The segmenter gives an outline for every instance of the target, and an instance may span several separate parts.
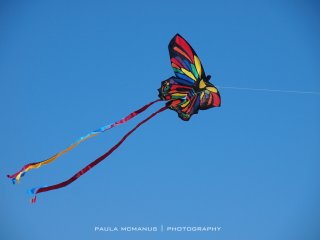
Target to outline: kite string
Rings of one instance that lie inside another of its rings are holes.
[[[62,155],[66,153],[74,148],[82,142],[97,135],[110,129],[126,122],[130,120],[144,111],[152,105],[157,102],[162,101],[161,99],[157,99],[145,105],[139,109],[131,113],[127,116],[111,124],[106,125],[81,137],[75,142],[67,148],[59,152],[47,159],[43,161],[32,163],[27,164],[23,166],[21,170],[11,175],[7,175],[8,178],[11,178],[13,183],[19,182],[20,178],[28,171],[32,169],[40,168],[42,166],[50,163],[54,161]]]
[[[123,136],[122,139],[109,150],[104,154],[86,166],[75,174],[70,178],[67,180],[57,184],[49,186],[37,188],[34,188],[28,191],[32,194],[34,194],[34,196],[31,200],[32,203],[35,203],[37,194],[44,192],[58,189],[64,187],[68,185],[79,178],[84,174],[101,162],[105,159],[123,143],[127,138],[130,135],[137,129],[142,125],[152,118],[156,115],[169,108],[165,106],[153,113],[148,117],[143,120],[139,123],[132,129]]]
[[[276,89],[258,88],[241,87],[225,86],[217,86],[218,88],[222,89],[226,89],[243,90],[258,91],[275,92],[289,93],[304,94],[309,94],[320,95],[320,92],[311,91],[307,91],[289,90],[282,90]]]

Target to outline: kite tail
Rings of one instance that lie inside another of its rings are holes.
[[[22,167],[22,169],[14,174],[10,175],[7,175],[8,178],[11,178],[13,183],[19,182],[20,178],[24,176],[25,173],[32,169],[40,168],[43,164],[44,165],[48,164],[54,161],[62,155],[66,153],[74,148],[82,142],[99,134],[119,125],[125,123],[144,111],[152,105],[157,102],[162,101],[161,99],[157,99],[157,100],[151,102],[147,104],[141,108],[131,113],[127,116],[116,122],[115,123],[106,125],[81,137],[75,142],[67,148],[59,152],[47,159],[43,161],[32,163],[30,163]]]
[[[37,194],[48,191],[54,190],[65,187],[82,176],[84,174],[101,162],[105,159],[123,143],[127,138],[130,135],[143,124],[152,118],[159,113],[160,113],[168,108],[169,107],[165,106],[153,113],[148,117],[143,120],[139,123],[136,126],[123,136],[121,140],[116,144],[107,152],[89,164],[79,171],[77,173],[67,180],[63,182],[54,185],[43,187],[30,189],[29,192],[30,193],[34,195],[32,199],[31,198],[31,203],[35,203],[36,201]]]

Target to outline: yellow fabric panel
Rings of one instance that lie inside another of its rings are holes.
[[[217,89],[213,87],[207,87],[206,89],[212,92],[217,93]]]
[[[178,93],[175,93],[171,95],[174,96],[181,97],[179,96],[183,97],[187,94]]]
[[[186,101],[186,103],[182,104],[181,107],[183,108],[189,104],[190,102],[191,101]]]
[[[181,68],[182,72],[190,78],[194,80],[195,82],[196,80],[196,79],[193,74],[189,71],[183,68]]]
[[[206,85],[204,81],[202,80],[204,79],[201,79],[199,84],[199,88],[202,89],[206,87]]]
[[[199,59],[195,54],[194,59],[195,64],[199,77],[199,79],[202,75],[202,71],[201,64]]]

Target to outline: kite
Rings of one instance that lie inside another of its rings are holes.
[[[65,187],[80,177],[105,159],[124,142],[127,138],[131,134],[142,125],[158,114],[168,109],[175,111],[182,120],[188,121],[193,114],[197,114],[199,110],[204,110],[215,107],[220,107],[221,103],[220,94],[218,90],[213,84],[209,82],[211,76],[205,74],[204,70],[199,58],[196,53],[187,41],[181,35],[176,34],[168,45],[171,64],[174,71],[175,75],[166,80],[161,82],[161,86],[158,90],[158,99],[149,103],[116,122],[104,126],[83,136],[67,148],[57,153],[44,161],[30,163],[22,167],[22,169],[16,173],[11,175],[6,176],[11,179],[13,183],[19,182],[21,178],[27,172],[53,162],[62,155],[73,149],[82,142],[97,135],[113,128],[127,122],[146,110],[152,105],[161,101],[167,101],[164,106],[143,120],[122,137],[122,139],[104,154],[83,168],[67,180],[54,185],[34,188],[28,191],[33,195],[31,202],[35,204],[37,194]]]

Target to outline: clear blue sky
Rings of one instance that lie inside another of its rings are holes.
[[[0,1],[0,131],[0,174],[1,218],[0,238],[4,240],[51,240],[84,239],[141,240],[148,239],[250,240],[319,239],[320,163],[320,95],[221,89],[222,103],[221,108],[202,111],[188,122],[182,122],[174,111],[165,111],[138,130],[107,160],[68,187],[39,195],[36,205],[31,205],[26,190],[32,187],[55,184],[68,178],[81,168],[105,152],[139,121],[141,117],[88,141],[50,165],[28,173],[19,185],[13,185],[4,175],[14,172],[26,163],[42,160],[69,145],[80,136],[105,124],[118,119],[155,98],[161,81],[173,75],[168,55],[167,45],[174,34],[179,33],[191,43],[200,57],[207,74],[211,74],[215,85],[224,86],[309,91],[320,91],[320,5],[315,1],[234,1],[186,0],[138,1]],[[220,226],[224,229],[218,233],[117,233],[94,232],[94,226]],[[161,107],[164,103],[159,103],[147,112],[144,117]]]

